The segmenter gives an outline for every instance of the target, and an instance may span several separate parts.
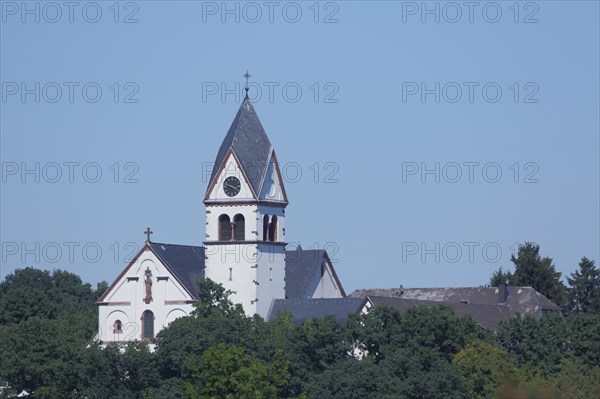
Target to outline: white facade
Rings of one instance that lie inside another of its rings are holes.
[[[157,332],[179,317],[189,315],[193,308],[193,299],[186,290],[174,277],[150,249],[146,247],[141,252],[137,258],[130,264],[99,300],[99,326],[98,339],[104,342],[122,342],[154,338]],[[153,320],[153,332],[144,336],[142,318],[146,311],[152,312]],[[149,269],[152,283],[151,290],[151,300],[146,304],[146,274]]]
[[[278,168],[271,156],[263,190],[265,196],[264,200],[258,200],[249,183],[245,172],[240,166],[233,152],[229,151],[206,197],[206,204],[205,276],[234,292],[231,299],[242,305],[246,314],[250,316],[258,314],[266,318],[272,299],[285,297],[285,195]],[[221,220],[225,217],[234,224],[239,215],[243,216],[244,226],[242,240],[233,233],[227,232],[231,237],[223,240],[223,224]],[[223,182],[232,175],[240,181],[239,193],[231,197],[225,193]],[[274,222],[274,239],[269,241],[268,225]]]
[[[311,281],[311,285],[317,286],[316,287],[313,292],[312,298],[341,298],[345,296],[339,288],[337,280],[334,273],[332,265],[331,265],[326,258],[322,263],[321,268],[322,272],[321,275]]]

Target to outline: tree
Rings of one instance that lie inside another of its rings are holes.
[[[200,299],[195,305],[194,311],[187,317],[180,317],[172,322],[157,335],[156,341],[158,362],[161,374],[165,378],[181,378],[183,374],[183,364],[189,355],[199,356],[207,349],[219,344],[236,345],[241,344],[251,333],[251,319],[246,317],[241,306],[233,304],[228,297],[231,292],[226,290],[219,284],[215,283],[208,279],[199,280],[200,288]]]
[[[431,348],[423,346],[408,346],[389,353],[385,360],[381,362],[380,367],[389,369],[397,379],[398,393],[390,398],[426,399],[462,399],[466,395],[464,380],[457,370],[451,364],[445,355]]]
[[[28,267],[24,269],[18,269],[6,276],[5,280],[0,285],[0,325],[16,324],[26,320],[31,317],[40,317],[50,319],[55,319],[75,314],[87,314],[93,323],[97,323],[97,310],[95,304],[97,292],[92,290],[90,284],[83,283],[77,275],[66,271],[56,270],[52,273]]]
[[[489,285],[492,287],[497,287],[501,285],[506,283],[510,285],[514,285],[513,280],[514,282],[514,276],[508,271],[504,272],[501,267],[498,270],[493,273],[490,279]]]
[[[519,370],[515,363],[510,357],[509,353],[503,349],[490,343],[478,340],[474,340],[454,356],[452,363],[461,373],[465,377],[468,388],[465,397],[471,399],[491,399],[496,398],[501,386],[509,382],[516,382],[520,379]]]
[[[378,366],[369,357],[361,360],[353,359],[345,359],[334,364],[317,377],[311,381],[308,387],[308,394],[310,398],[329,399],[353,399],[376,398],[392,398],[398,391],[398,381],[388,369]]]
[[[579,269],[571,274],[571,278],[567,277],[568,282],[570,286],[568,290],[568,297],[571,311],[577,313],[596,313],[600,314],[600,269],[596,268],[594,261],[583,257],[579,265]]]
[[[570,332],[564,319],[556,315],[549,315],[539,318],[535,318],[531,316],[522,317],[518,316],[500,322],[496,337],[499,344],[515,358],[519,367],[525,366],[531,370],[541,370],[546,376],[559,371],[561,358],[570,352],[569,340]]]
[[[451,307],[447,306],[436,306],[430,307],[422,306],[411,308],[402,314],[395,309],[384,306],[372,308],[367,314],[356,315],[350,318],[346,327],[350,333],[348,340],[357,344],[359,351],[364,352],[366,356],[373,357],[376,363],[386,358],[388,352],[392,353],[399,347],[425,347],[436,351],[445,358],[449,360],[469,342],[473,339],[484,339],[487,335],[473,320],[470,316],[460,317],[455,316]]]
[[[560,280],[562,274],[556,271],[551,258],[547,257],[542,258],[539,253],[539,245],[528,242],[519,246],[517,256],[512,255],[511,260],[515,265],[514,279],[511,282],[516,285],[525,286],[530,286],[560,306],[564,306],[566,302],[566,298],[565,294],[566,288]]]
[[[84,372],[85,345],[89,337],[89,330],[86,326],[84,320],[74,317],[70,320],[64,319],[51,320],[38,317],[32,317],[20,323],[8,326],[0,327],[0,381],[7,382],[10,387],[18,393],[24,390],[30,393],[35,392],[35,397],[56,398],[68,398],[80,385],[82,376]]]
[[[189,381],[184,384],[184,394],[191,399],[274,399],[279,397],[278,392],[286,384],[289,377],[286,364],[277,355],[271,362],[264,362],[245,352],[244,348],[238,345],[230,346],[220,344],[215,347],[207,349],[200,358],[192,356],[187,359],[184,367]]]

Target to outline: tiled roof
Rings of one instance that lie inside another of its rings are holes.
[[[423,306],[430,307],[442,305],[446,305],[452,307],[455,315],[459,317],[470,315],[476,323],[482,327],[492,331],[496,330],[500,321],[511,318],[514,314],[508,306],[500,305],[468,304],[436,301],[408,299],[396,297],[383,297],[369,296],[368,298],[374,306],[389,306],[400,311],[402,313],[413,307]]]
[[[205,265],[204,247],[159,243],[150,242],[149,246],[161,261],[180,282],[196,301],[198,298],[199,288],[197,284],[198,280],[203,277]]]
[[[291,251],[286,251],[286,266],[285,275],[286,287],[285,291],[286,299],[299,299],[307,297],[306,289],[311,276],[316,273],[320,273],[320,267],[324,259],[326,250],[306,250],[299,247],[295,250]]]
[[[348,319],[349,314],[357,313],[364,302],[364,298],[322,298],[320,299],[314,298],[312,299],[276,299],[272,302],[270,310],[266,320],[269,321],[274,321],[279,313],[283,311],[291,311],[295,323],[302,324],[305,320],[309,320],[313,318],[322,318],[330,315],[334,316],[337,321],[343,322]]]
[[[503,303],[499,297],[499,287],[458,287],[456,288],[398,288],[376,289],[362,289],[356,290],[349,295],[352,297],[364,297],[368,296],[385,297],[395,297],[407,299],[441,302],[474,304],[487,305],[496,305]],[[560,311],[560,307],[541,294],[531,287],[508,287],[508,295],[505,300],[505,304],[510,310],[513,313],[540,315],[545,311]]]

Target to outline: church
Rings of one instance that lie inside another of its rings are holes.
[[[242,305],[247,316],[257,314],[266,319],[274,299],[345,298],[346,294],[326,250],[306,250],[299,247],[292,251],[286,249],[286,208],[288,201],[276,154],[251,102],[246,95],[218,151],[204,199],[205,208],[206,235],[203,247],[151,242],[149,228],[146,243],[101,297],[97,303],[99,311],[99,326],[98,339],[104,343],[120,343],[135,340],[152,340],[160,330],[179,317],[189,315],[198,299],[197,280],[207,277],[234,292],[231,300]]]
[[[390,306],[402,312],[417,306],[448,305],[457,316],[469,315],[483,328],[494,331],[500,322],[517,314],[538,316],[561,311],[559,307],[531,287],[399,288],[357,290],[347,296],[327,252],[323,250],[286,249],[286,210],[288,200],[276,155],[247,93],[218,151],[204,199],[206,234],[203,247],[152,242],[150,229],[146,229],[147,239],[143,247],[98,300],[99,318],[97,339],[106,344],[141,340],[152,342],[158,332],[177,318],[189,315],[198,299],[198,280],[207,277],[234,292],[231,300],[242,305],[247,316],[257,314],[271,322],[281,310],[290,312],[296,324],[315,317],[333,316],[342,323],[352,313],[364,313],[374,306]]]

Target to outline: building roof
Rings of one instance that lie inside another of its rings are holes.
[[[262,186],[264,180],[273,148],[257,115],[252,104],[248,98],[245,98],[240,107],[220,147],[215,160],[207,191],[207,194],[214,185],[214,179],[218,178],[219,172],[230,148],[241,164],[240,166],[244,172],[254,192],[257,196],[260,194]]]
[[[266,319],[269,322],[274,321],[279,313],[283,311],[291,311],[295,324],[302,324],[305,320],[309,320],[313,318],[323,318],[327,316],[334,316],[338,322],[345,322],[348,318],[350,314],[358,312],[364,303],[364,298],[324,298],[318,299],[275,299],[272,303]]]
[[[196,282],[204,276],[205,262],[205,247],[162,243],[150,242],[146,244],[190,294],[197,301],[199,288]],[[304,250],[299,247],[293,251],[286,251],[286,264],[285,273],[286,289],[285,293],[286,298],[293,299],[305,298],[308,294],[306,290],[311,277],[316,273],[320,273],[320,266],[327,258],[326,250]],[[343,295],[345,295],[340,282],[332,269],[335,278]]]
[[[325,260],[326,250],[306,250],[299,247],[295,250],[286,251],[286,266],[285,275],[286,283],[285,294],[287,299],[298,299],[306,297],[306,289],[312,275],[316,273],[320,273],[320,266]]]
[[[198,298],[199,288],[197,283],[199,279],[203,277],[205,265],[205,251],[204,247],[149,242],[148,245],[166,267],[178,280],[196,301]]]
[[[286,287],[285,291],[286,299],[300,299],[310,297],[313,293],[308,291],[310,282],[314,276],[321,273],[321,266],[325,261],[331,269],[332,278],[334,279],[343,297],[346,296],[344,289],[330,260],[326,250],[305,250],[299,244],[296,250],[286,250],[286,268],[285,275]]]
[[[383,297],[397,297],[409,299],[440,302],[473,304],[488,305],[496,305],[503,303],[499,297],[499,287],[459,287],[455,288],[398,288],[376,289],[357,289],[348,296],[355,297],[364,297],[368,296]],[[508,287],[508,295],[505,300],[505,304],[510,310],[513,313],[540,315],[545,311],[559,311],[562,309],[557,305],[531,287]]]
[[[430,307],[442,305],[450,306],[453,310],[454,314],[459,317],[470,315],[477,324],[486,329],[493,331],[497,329],[499,322],[510,318],[515,314],[508,306],[503,305],[467,304],[463,303],[422,300],[409,299],[397,297],[385,297],[369,296],[368,299],[374,306],[389,306],[396,309],[402,313],[413,307],[423,306]]]

